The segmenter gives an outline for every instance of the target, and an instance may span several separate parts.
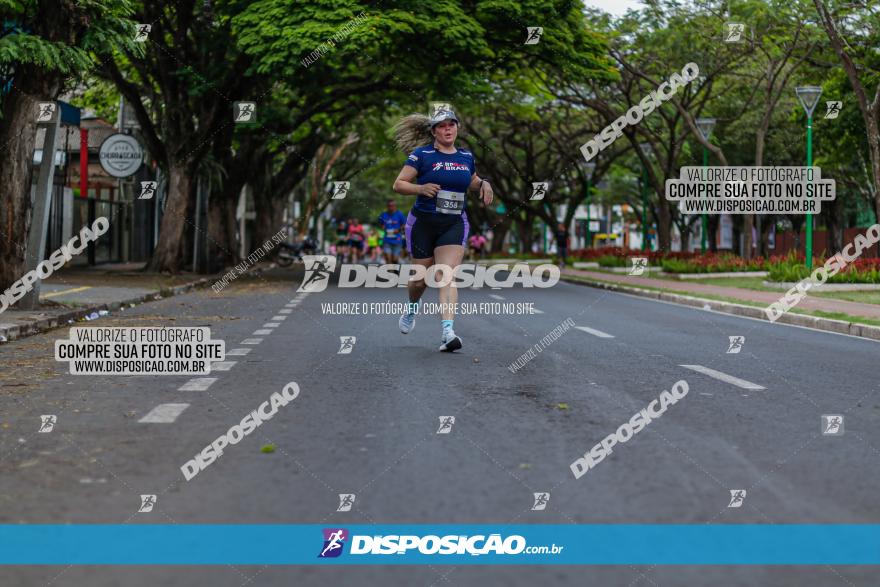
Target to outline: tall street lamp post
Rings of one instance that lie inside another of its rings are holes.
[[[589,247],[592,243],[590,229],[590,225],[591,217],[590,213],[591,199],[591,179],[594,173],[597,164],[593,162],[586,162],[584,165],[586,181],[585,192],[587,217],[586,226],[586,245]]]
[[[700,118],[695,121],[697,127],[705,141],[708,142],[716,122],[716,118]],[[705,255],[707,247],[708,217],[708,213],[703,213],[701,221],[701,253]],[[703,145],[703,167],[708,167],[708,149]]]
[[[813,159],[812,154],[812,115],[822,93],[822,88],[817,86],[803,86],[796,88],[796,94],[807,116],[807,167],[811,167]],[[806,266],[808,270],[812,270],[813,242],[813,224],[814,218],[812,214],[807,214],[806,225],[806,237],[805,250]]]

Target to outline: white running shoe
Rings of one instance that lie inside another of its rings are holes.
[[[410,333],[414,329],[415,321],[415,314],[405,313],[399,318],[399,326],[401,333],[406,334]]]
[[[439,348],[440,351],[451,352],[462,348],[462,341],[451,329],[443,335],[441,339],[441,344]]]

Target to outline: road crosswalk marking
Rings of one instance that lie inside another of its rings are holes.
[[[205,377],[203,378],[194,378],[190,380],[178,389],[180,391],[206,391],[218,378]]]
[[[242,344],[255,345],[259,344],[264,340],[261,338],[247,338],[240,342]]]
[[[252,334],[257,335],[268,335],[272,333],[272,329],[258,329]]]
[[[250,353],[252,349],[248,348],[236,348],[226,352],[226,356],[242,356],[246,355]]]
[[[186,403],[167,403],[158,405],[154,408],[138,421],[141,423],[173,423],[177,418],[190,404]]]
[[[279,311],[279,314],[288,314],[292,313],[293,310],[291,309],[287,308]]]
[[[500,300],[504,300],[505,298],[501,296],[494,294],[489,294],[488,298],[489,297],[493,299]]]
[[[601,338],[616,338],[612,335],[602,331],[587,327],[583,326],[575,326],[575,328]]]
[[[744,389],[753,390],[763,390],[767,388],[740,378],[700,365],[679,365],[682,367],[702,373],[716,379]]]
[[[274,328],[279,326],[280,324],[280,322],[268,322],[263,325],[263,328]]]
[[[280,321],[284,320],[289,316],[285,315],[276,315],[271,318],[272,321]]]

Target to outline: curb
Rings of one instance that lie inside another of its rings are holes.
[[[78,308],[64,313],[25,324],[6,327],[0,327],[0,345],[57,328],[71,325],[67,321],[76,321],[90,314],[103,310],[113,312],[118,310],[123,306],[137,305],[183,294],[195,289],[201,289],[208,286],[216,281],[208,278],[202,278],[191,282],[171,287],[162,288],[157,291],[124,300]],[[250,268],[246,273],[250,274],[254,270],[264,271],[274,267],[276,263],[272,263],[267,266]]]
[[[566,282],[654,299],[682,305],[707,309],[728,314],[754,318],[770,323],[762,308],[690,296],[643,289],[635,287],[571,277],[563,275],[561,279]],[[782,315],[776,322],[865,338],[880,341],[880,327],[788,312]]]

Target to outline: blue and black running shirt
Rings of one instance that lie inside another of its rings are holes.
[[[416,184],[421,185],[428,183],[434,183],[441,186],[441,190],[464,194],[465,197],[461,205],[461,210],[455,213],[463,211],[466,204],[466,194],[475,170],[475,164],[473,154],[467,150],[459,148],[454,154],[448,154],[437,151],[432,144],[416,148],[407,158],[404,165],[409,165],[416,169],[417,173]],[[418,195],[413,208],[418,211],[437,213],[437,198]]]

